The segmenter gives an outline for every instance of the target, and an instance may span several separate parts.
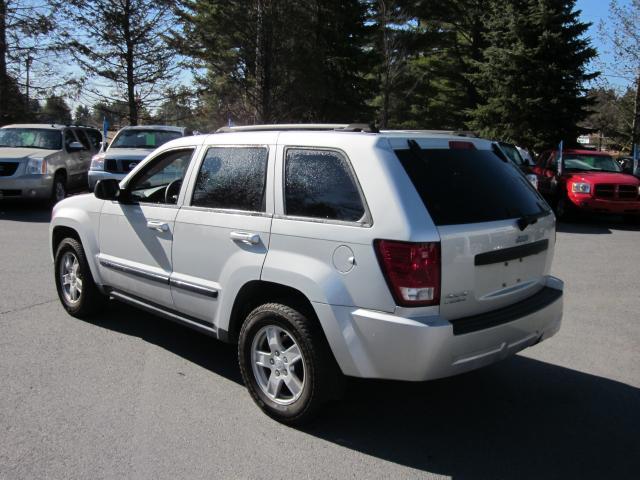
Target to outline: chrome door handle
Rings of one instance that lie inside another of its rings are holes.
[[[252,233],[232,231],[230,233],[230,237],[232,240],[241,242],[250,245],[257,245],[260,241],[260,237],[257,233]]]
[[[166,223],[159,221],[148,221],[147,224],[147,228],[161,232],[165,232],[169,231],[169,225]]]

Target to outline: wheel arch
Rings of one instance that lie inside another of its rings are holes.
[[[281,303],[289,306],[299,311],[312,321],[316,322],[320,325],[317,315],[311,301],[302,291],[290,286],[278,283],[261,280],[252,280],[242,286],[235,297],[228,324],[226,329],[219,329],[218,337],[222,340],[231,343],[237,342],[242,323],[248,314],[258,306],[267,303]]]
[[[66,238],[73,238],[81,244],[85,252],[88,264],[95,283],[99,286],[103,284],[96,262],[96,255],[98,251],[98,246],[97,239],[92,232],[86,232],[83,226],[83,222],[91,222],[85,212],[79,212],[87,218],[80,218],[80,221],[74,218],[64,218],[56,217],[52,222],[50,228],[50,241],[49,246],[51,249],[51,254],[52,260],[55,260],[55,254],[60,243]]]

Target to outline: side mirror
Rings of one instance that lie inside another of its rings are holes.
[[[67,148],[69,152],[75,152],[84,150],[86,148],[79,142],[75,141],[70,143]]]
[[[95,186],[94,194],[98,199],[107,200],[117,200],[120,193],[120,189],[118,180],[114,179],[102,179],[97,182]]]

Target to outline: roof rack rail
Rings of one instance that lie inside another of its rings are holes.
[[[391,132],[414,133],[423,133],[441,135],[445,135],[465,137],[478,138],[478,136],[475,132],[471,131],[448,130],[426,129],[406,129],[388,130],[386,129],[381,132]]]
[[[216,130],[215,133],[222,133],[255,131],[338,131],[355,132],[378,133],[379,131],[375,126],[367,124],[267,124],[263,125],[248,125],[244,126],[222,127]]]

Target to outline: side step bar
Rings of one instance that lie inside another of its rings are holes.
[[[210,324],[201,320],[188,316],[179,313],[136,297],[117,290],[111,290],[109,293],[110,297],[132,306],[146,311],[150,313],[170,320],[211,336],[218,338],[217,330]]]

